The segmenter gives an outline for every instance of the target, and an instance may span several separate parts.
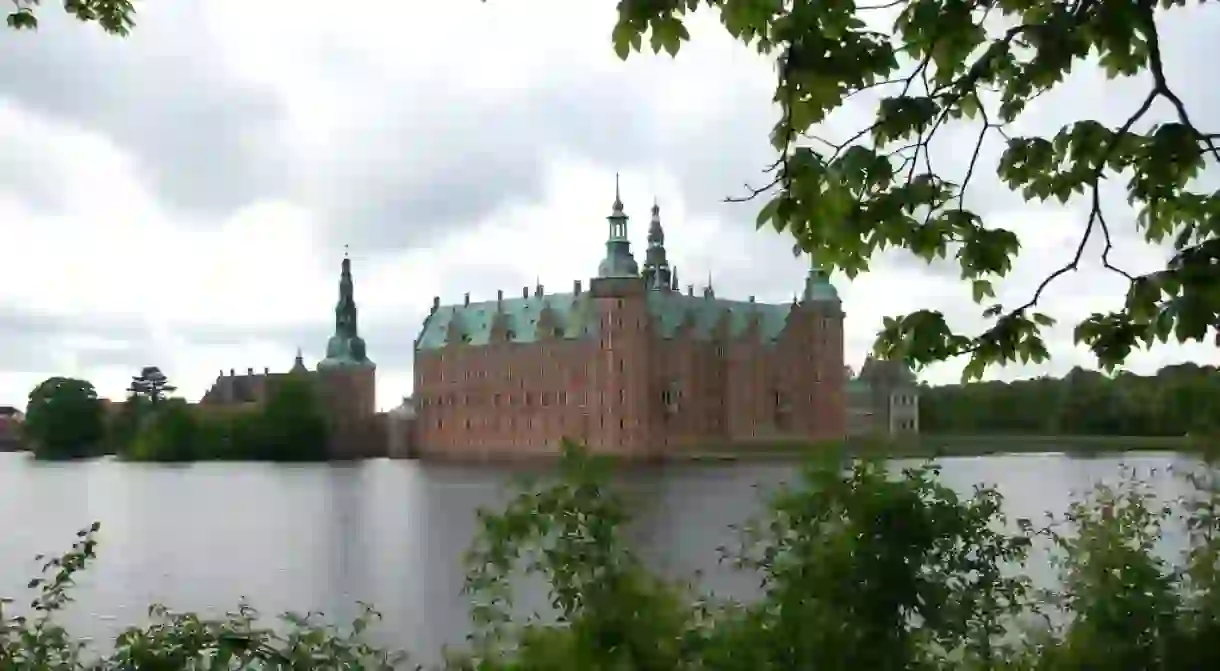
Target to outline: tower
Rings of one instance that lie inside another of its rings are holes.
[[[672,290],[672,276],[666,253],[664,232],[660,219],[659,206],[654,199],[647,239],[648,245],[642,273],[647,287],[651,290]]]
[[[326,356],[318,365],[319,370],[341,368],[375,368],[375,364],[367,357],[365,341],[358,335],[358,312],[354,297],[354,289],[350,259],[345,251],[341,267],[339,286],[339,298],[335,308],[335,329],[326,347]]]
[[[638,265],[630,250],[630,243],[627,236],[627,228],[628,218],[624,211],[624,207],[621,200],[618,179],[616,174],[616,194],[611,213],[607,218],[609,225],[609,233],[606,243],[606,254],[603,260],[599,265],[598,276],[602,278],[621,277],[637,277],[639,273]]]
[[[376,411],[375,394],[375,377],[376,365],[368,358],[365,343],[358,333],[358,313],[355,301],[350,259],[346,252],[342,261],[339,285],[339,296],[335,309],[335,326],[333,335],[328,340],[325,358],[318,363],[317,368],[319,396],[331,422],[332,434],[330,452],[332,458],[353,458],[373,455],[378,447],[369,432]]]

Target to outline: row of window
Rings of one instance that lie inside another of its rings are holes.
[[[477,394],[467,393],[463,394],[453,393],[439,394],[432,396],[418,395],[420,407],[440,406],[445,407],[457,406],[474,407],[483,406],[500,407],[561,406],[572,403],[585,408],[589,400],[588,390],[580,392],[553,391],[510,393]],[[677,411],[683,396],[682,388],[670,387],[660,391],[658,400],[669,411]],[[790,395],[780,390],[772,390],[771,395],[772,407],[781,412],[789,412],[792,408]],[[620,389],[618,393],[620,405],[626,402],[626,390]],[[598,400],[604,404],[606,392],[600,390]],[[708,399],[714,402],[721,399],[715,395]],[[813,403],[813,395],[809,394],[808,401]]]
[[[520,388],[525,382],[525,377],[521,375],[521,371],[515,367],[494,370],[464,368],[457,377],[459,381],[476,381],[489,379],[506,381],[511,383],[515,380]],[[447,376],[445,370],[442,366],[437,373],[434,380],[424,371],[420,370],[420,382],[425,383],[433,381],[440,382],[455,381],[452,374]],[[549,366],[544,364],[539,366],[539,374],[545,378],[549,372],[553,375],[560,373],[558,362],[551,362]],[[722,371],[720,367],[712,366],[705,369],[704,372],[709,372],[712,379],[721,379]],[[625,373],[625,359],[620,357],[615,359],[612,365],[620,373]],[[913,403],[913,397],[895,397],[895,403],[900,405]],[[592,378],[594,371],[594,364],[590,363],[585,367],[584,375]],[[820,368],[813,370],[814,380],[819,383],[822,379]],[[902,402],[902,398],[906,398],[906,403]]]
[[[459,360],[459,365],[466,363],[461,370],[456,372],[458,379],[500,379],[509,378],[521,372],[512,365],[495,369],[473,368],[469,365],[475,363],[468,358]],[[420,382],[445,381],[447,377],[452,381],[455,371],[446,371],[444,353],[438,353],[436,357],[437,364],[434,376],[430,375],[425,366],[420,368]],[[560,367],[560,358],[548,356],[547,361],[538,364],[538,372],[544,376],[549,372],[557,372]],[[617,368],[620,372],[625,369],[624,358],[620,357],[615,359]],[[607,337],[602,342],[602,350],[607,351],[614,351]],[[716,358],[723,358],[724,354],[722,346],[716,346],[714,354]],[[815,361],[816,349],[810,349],[806,357],[809,362]],[[487,358],[488,348],[479,348],[483,359]],[[591,374],[593,367],[592,362],[583,367]],[[713,367],[715,374],[719,374],[718,369]]]

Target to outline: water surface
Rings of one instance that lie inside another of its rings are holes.
[[[179,465],[136,464],[107,460],[73,463],[40,463],[18,453],[0,453],[0,595],[24,597],[24,584],[38,568],[32,556],[66,550],[75,531],[98,519],[103,525],[99,561],[82,580],[70,625],[78,634],[100,636],[142,617],[149,602],[160,602],[181,610],[224,611],[245,597],[265,613],[318,610],[345,621],[357,613],[356,601],[372,602],[386,615],[380,637],[424,660],[432,659],[443,642],[460,643],[468,629],[460,559],[475,530],[475,508],[500,502],[510,473],[493,468],[382,460],[343,465],[290,465],[227,463]],[[704,585],[718,593],[747,597],[756,579],[719,566],[715,549],[734,540],[728,526],[758,511],[759,493],[794,475],[791,463],[741,463],[634,468],[622,474],[622,484],[637,507],[639,521],[632,534],[646,558],[673,576],[704,572]],[[1011,516],[1040,517],[1045,510],[1063,512],[1073,492],[1118,475],[1120,462],[1144,470],[1161,493],[1172,498],[1186,490],[1166,469],[1192,467],[1194,459],[1174,454],[1136,454],[1086,460],[1051,453],[942,459],[944,481],[964,492],[979,481],[999,485]]]

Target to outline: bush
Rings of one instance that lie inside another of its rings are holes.
[[[772,669],[987,670],[1220,669],[1220,591],[1216,591],[1220,550],[1220,498],[1212,470],[1193,475],[1196,493],[1173,509],[1162,504],[1131,474],[1120,487],[1100,485],[1045,528],[1037,529],[1027,520],[1005,521],[998,492],[981,486],[965,497],[938,483],[936,467],[915,468],[893,477],[876,464],[861,461],[844,471],[828,465],[807,467],[798,485],[778,490],[764,514],[741,527],[741,546],[725,554],[761,579],[763,598],[747,605],[702,596],[695,587],[659,578],[645,567],[619,534],[628,517],[626,505],[607,485],[605,464],[569,444],[554,483],[526,486],[500,513],[480,512],[482,528],[469,553],[467,587],[477,631],[468,649],[446,653],[447,669],[766,671]],[[28,619],[0,612],[0,669],[95,669],[399,669],[406,658],[368,644],[362,634],[377,614],[370,609],[348,629],[331,628],[311,618],[287,616],[281,634],[259,626],[256,612],[244,605],[223,618],[209,619],[153,607],[149,624],[124,631],[106,657],[85,659],[85,648],[54,623],[74,574],[93,558],[97,524],[62,558],[49,563]],[[556,616],[513,621],[510,576],[521,570],[547,578]],[[1058,590],[1034,589],[1022,568],[1034,538],[1049,539],[1062,577]],[[1154,547],[1170,519],[1186,523],[1190,548],[1177,562],[1159,557]]]
[[[153,408],[134,438],[121,453],[129,459],[149,461],[228,460],[260,460],[285,461],[326,460],[329,428],[308,380],[288,379],[273,392],[265,405],[254,412],[217,415],[201,414],[180,399],[166,399]]]

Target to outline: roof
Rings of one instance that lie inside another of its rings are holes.
[[[6,406],[0,406],[0,417],[6,417],[13,416],[21,414],[21,412],[18,408],[11,406],[4,405]]]
[[[887,360],[877,359],[870,356],[866,360],[861,369],[858,378],[866,381],[871,384],[889,386],[917,385],[917,377],[904,362],[897,360]]]
[[[445,345],[451,323],[455,324],[468,339],[467,343],[473,345],[489,344],[494,320],[499,311],[505,315],[505,325],[513,342],[532,342],[537,339],[538,321],[546,308],[550,308],[560,335],[573,339],[596,334],[597,319],[592,318],[591,296],[586,293],[577,295],[566,293],[488,301],[459,305],[441,306],[426,318],[416,345],[418,350],[437,349]]]
[[[559,335],[569,340],[596,335],[598,322],[592,310],[591,295],[563,293],[438,307],[425,321],[416,344],[417,350],[439,349],[445,345],[451,324],[455,324],[469,345],[487,345],[497,312],[503,312],[512,342],[534,342],[538,335],[538,322],[546,307],[551,309]],[[648,311],[663,338],[672,338],[685,323],[691,327],[690,335],[697,339],[711,339],[724,313],[729,315],[729,336],[737,337],[744,333],[757,317],[761,341],[772,343],[784,329],[792,304],[771,304],[696,296],[667,291],[649,291],[646,295]]]

